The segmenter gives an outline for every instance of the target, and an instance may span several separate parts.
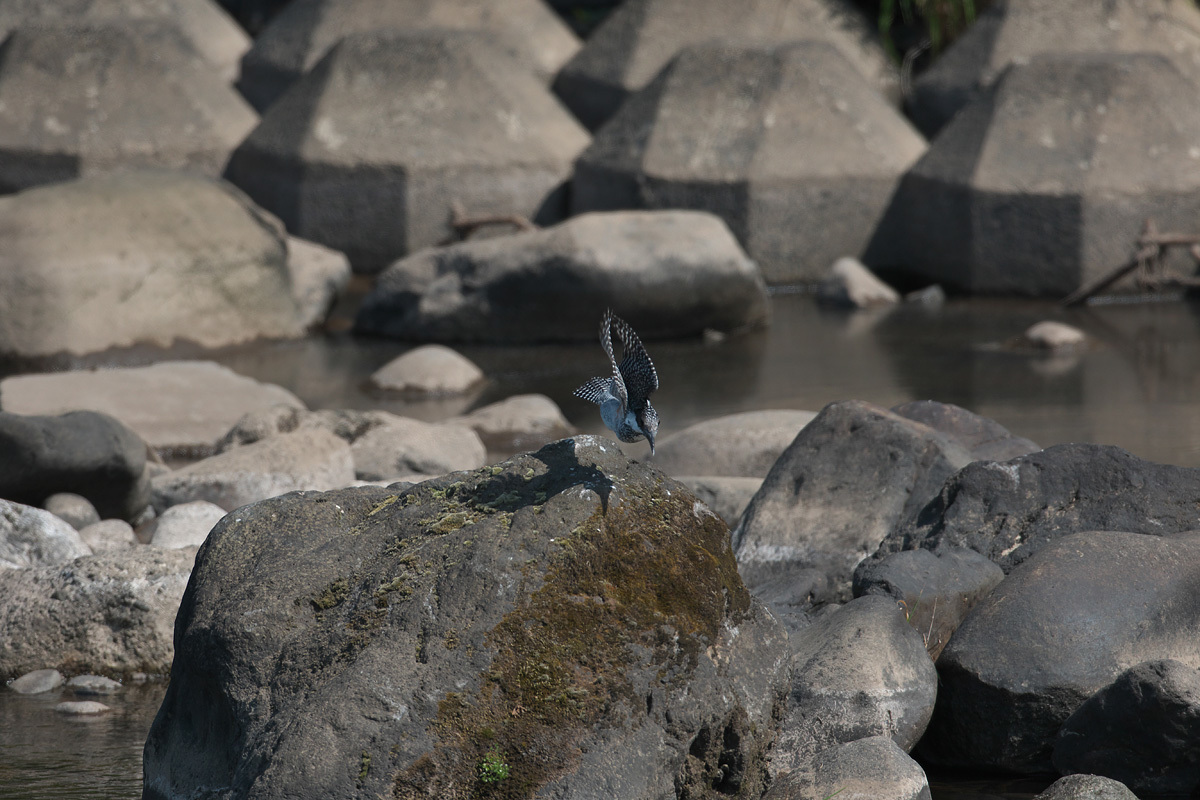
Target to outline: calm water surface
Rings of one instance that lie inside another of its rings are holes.
[[[648,343],[663,385],[654,400],[662,419],[661,437],[706,418],[746,410],[785,408],[817,410],[833,400],[860,399],[888,406],[914,399],[934,399],[959,405],[999,421],[1014,432],[1044,445],[1081,440],[1118,445],[1146,459],[1200,467],[1200,305],[1184,302],[1114,304],[1061,312],[1051,303],[1000,301],[953,301],[940,308],[903,307],[883,312],[836,312],[819,308],[808,295],[781,294],[773,298],[774,320],[770,330],[713,343],[694,341]],[[596,408],[570,397],[572,389],[605,369],[598,345],[457,348],[487,372],[491,383],[468,399],[413,404],[373,394],[365,386],[365,377],[412,345],[334,333],[297,342],[257,344],[209,355],[238,372],[287,387],[313,408],[382,408],[426,419],[439,419],[515,394],[540,391],[559,403],[570,420],[586,432],[602,431]],[[88,798],[126,800],[140,796],[140,751],[164,688],[132,686],[111,700],[115,713],[86,721],[65,718],[51,711],[59,693],[27,698],[0,690],[0,799]],[[1077,356],[1057,357],[1021,351],[1009,345],[1029,324],[1052,318],[1083,328],[1095,345]],[[1033,797],[1046,783],[1037,781],[972,780],[934,775],[934,797],[941,800]],[[129,352],[72,362],[71,367],[148,363],[164,353]],[[631,456],[644,457],[645,445],[622,445]]]

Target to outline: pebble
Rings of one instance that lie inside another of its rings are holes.
[[[66,492],[52,494],[43,501],[43,508],[68,523],[77,530],[81,530],[85,527],[100,521],[100,516],[93,504],[86,498],[77,494]]]
[[[66,679],[61,673],[54,669],[43,669],[27,673],[12,681],[9,685],[10,689],[21,694],[37,694],[52,690],[62,685]]]
[[[1087,343],[1087,336],[1083,331],[1063,323],[1052,321],[1043,321],[1033,325],[1024,332],[1022,339],[1024,344],[1042,349],[1060,352],[1080,349]]]
[[[122,684],[107,677],[89,674],[73,677],[67,683],[67,687],[71,689],[78,695],[103,695],[114,694],[122,688]]]
[[[57,704],[53,707],[56,712],[69,715],[92,715],[106,713],[112,710],[110,707],[102,703],[95,701],[65,701]]]

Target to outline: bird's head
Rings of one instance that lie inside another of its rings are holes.
[[[657,413],[651,404],[647,402],[644,409],[637,415],[637,421],[650,446],[651,455],[654,455],[655,449],[655,441],[658,429],[659,421]]]

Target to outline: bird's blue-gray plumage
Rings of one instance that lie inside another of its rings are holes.
[[[658,388],[658,377],[654,366],[638,336],[625,321],[606,309],[600,328],[600,341],[612,368],[612,375],[592,378],[574,392],[575,396],[599,405],[602,418],[606,425],[624,442],[634,442],[647,438],[653,455],[658,425],[658,415],[649,400],[649,395]],[[618,363],[615,357],[612,336],[614,330],[622,348],[622,360]]]

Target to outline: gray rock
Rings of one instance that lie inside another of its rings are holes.
[[[973,462],[952,477],[926,507],[911,510],[884,539],[873,558],[918,547],[939,552],[950,546],[974,549],[1000,565],[1006,573],[1046,545],[1071,533],[1088,530],[1122,530],[1153,535],[1167,535],[1200,529],[1200,512],[1193,501],[1200,483],[1200,470],[1144,461],[1116,446],[1068,443],[1002,462]]]
[[[456,351],[443,345],[430,344],[417,347],[392,360],[374,372],[369,379],[373,386],[384,390],[422,394],[443,395],[462,394],[484,381],[484,373],[479,367]]]
[[[169,346],[182,339],[210,349],[266,337],[297,337],[303,330],[290,285],[282,231],[242,194],[227,184],[179,172],[139,171],[71,181],[27,190],[0,200],[0,315],[6,323],[0,331],[0,352],[26,357],[88,353],[136,345]]]
[[[374,428],[393,423],[404,418],[389,412],[374,410],[336,410],[324,409],[312,411],[296,406],[281,404],[252,411],[244,415],[227,432],[217,444],[216,451],[220,453],[276,435],[300,430],[323,429],[352,444],[360,437]]]
[[[752,592],[780,609],[849,599],[854,567],[874,550],[900,520],[908,518],[935,496],[945,480],[971,460],[967,448],[928,426],[863,401],[832,403],[804,428],[774,464],[732,535],[741,573]]]
[[[109,415],[88,411],[78,411],[54,416],[28,415],[0,412],[0,488],[0,496],[27,505],[49,505],[53,496],[59,497],[48,510],[78,528],[104,517],[133,518],[148,503],[148,479],[146,475],[146,443],[128,427]],[[11,383],[0,383],[0,398],[8,408],[8,396],[4,389]],[[80,499],[73,502],[76,512],[63,506],[71,502],[63,492]]]
[[[682,48],[714,40],[767,43],[819,40],[831,43],[876,89],[894,99],[899,97],[897,74],[880,45],[874,27],[858,9],[840,0],[752,0],[735,4],[713,0],[627,0],[609,14],[588,39],[585,45],[560,71],[553,86],[566,105],[589,128],[595,130],[608,120],[631,94],[645,87]]]
[[[318,429],[306,429],[276,436],[210,457],[152,479],[152,502],[159,513],[173,506],[193,501],[206,500],[228,511],[259,500],[298,490],[325,490],[345,486],[355,479],[354,462],[349,446],[342,440],[326,431]]]
[[[919,752],[930,763],[1031,773],[1051,770],[1051,749],[1061,726],[1091,695],[1114,681],[1122,672],[1143,661],[1173,658],[1195,663],[1200,624],[1200,600],[1193,589],[1200,578],[1200,533],[1150,536],[1133,533],[1089,531],[1066,536],[1047,545],[1017,567],[967,616],[937,660],[940,679],[937,707]]]
[[[125,19],[119,22],[15,28],[4,42],[0,62],[0,102],[5,112],[0,118],[0,191],[10,193],[38,185],[141,167],[181,169],[213,177],[219,176],[233,150],[257,123],[257,115],[228,83],[189,45],[172,22]]]
[[[351,446],[355,471],[358,478],[370,481],[386,480],[416,474],[428,476],[481,467],[486,461],[486,449],[477,434],[469,428],[458,425],[428,423],[413,419],[400,417],[384,425],[375,427],[358,438]]]
[[[1178,68],[1194,80],[1200,77],[1200,45],[1194,32],[1200,27],[1200,13],[1193,4],[1161,0],[1110,0],[1101,4],[1088,0],[1010,0],[992,5],[913,82],[912,94],[907,100],[907,109],[916,126],[932,139],[957,113],[976,98],[1011,64],[1023,64],[1040,54],[1155,52],[1172,60]]]
[[[670,475],[745,477],[763,478],[803,428],[817,416],[814,412],[778,409],[737,413],[702,421],[659,440],[654,465]]]
[[[1061,352],[1068,352],[1081,349],[1087,345],[1088,337],[1082,330],[1064,323],[1053,321],[1042,321],[1031,326],[1021,335],[1020,344],[1042,350],[1047,350]]]
[[[707,476],[673,476],[686,486],[715,513],[731,526],[735,526],[752,498],[761,487],[764,479],[751,477]]]
[[[61,671],[119,675],[137,672],[167,673],[171,663],[174,621],[195,555],[195,550],[167,551],[146,546],[117,554],[105,554],[78,559],[69,565],[0,572],[0,628],[9,634],[0,638],[0,680],[51,664]]]
[[[873,736],[833,747],[819,754],[814,762],[777,778],[762,800],[829,800],[836,796],[871,798],[875,800],[931,800],[931,791],[923,769],[887,736]]]
[[[956,405],[929,400],[908,402],[894,407],[893,412],[933,428],[969,450],[971,460],[1007,460],[1035,452],[1041,449],[1039,445],[1023,437],[1016,436],[995,421],[973,413]]]
[[[92,552],[71,525],[45,510],[0,499],[0,571],[63,564]]]
[[[245,377],[213,362],[166,361],[143,367],[11,376],[0,381],[0,403],[6,411],[24,414],[56,414],[82,407],[116,417],[163,455],[201,457],[213,453],[214,443],[250,411],[280,405],[303,409],[303,403],[288,390]]]
[[[823,749],[873,736],[888,736],[905,752],[911,751],[929,724],[937,694],[937,673],[918,633],[908,624],[900,607],[888,597],[861,597],[824,616],[790,637],[792,685],[788,708],[770,752],[770,772],[776,776],[812,763]]]
[[[175,549],[189,547],[197,547],[203,544],[212,528],[225,516],[226,510],[213,503],[201,500],[172,506],[168,508],[148,525],[144,534],[149,540],[150,544],[167,549]]]
[[[100,521],[100,516],[95,507],[86,497],[70,492],[57,492],[45,498],[42,504],[43,508],[69,524],[77,530],[81,530],[86,527]],[[2,430],[7,415],[0,411],[0,430]],[[12,451],[5,446],[6,459]],[[8,493],[0,490],[0,494]]]
[[[946,298],[945,290],[938,284],[933,284],[922,289],[913,291],[906,294],[904,298],[905,303],[933,308],[940,307],[945,304]]]
[[[487,754],[507,764],[521,794],[581,798],[653,798],[718,790],[762,793],[764,748],[773,731],[772,715],[785,692],[786,639],[780,627],[741,585],[724,526],[682,486],[623,456],[605,439],[580,436],[481,470],[433,480],[401,492],[373,487],[275,498],[228,517],[210,536],[179,614],[177,655],[164,703],[146,742],[144,794],[149,799],[192,793],[205,784],[266,798],[457,796],[472,791]]]
[[[239,60],[250,47],[250,41],[245,31],[214,2],[207,0],[120,0],[105,2],[90,0],[59,0],[49,3],[38,0],[6,0],[0,6],[0,39],[6,38],[13,28],[70,24],[120,23],[127,24],[132,20],[153,20],[166,21],[176,25],[187,42],[224,81],[231,82],[237,77]]]
[[[1054,745],[1052,761],[1057,770],[1064,773],[1088,773],[1118,780],[1137,792],[1158,795],[1188,795],[1200,787],[1200,768],[1193,743],[1200,740],[1200,671],[1179,661],[1168,659],[1141,663],[1123,673],[1112,683],[1093,694],[1063,723]]]
[[[575,429],[566,418],[557,404],[547,396],[539,394],[524,394],[510,397],[474,410],[467,414],[447,421],[468,427],[475,431],[489,451],[509,454],[538,447],[574,433]]]
[[[930,656],[936,659],[968,612],[1004,579],[1004,571],[986,557],[970,549],[947,547],[936,554],[926,549],[904,550],[890,554],[878,560],[863,560],[855,570],[853,588],[854,596],[879,595],[891,598],[903,608],[908,621],[921,635]]]
[[[1047,790],[1037,795],[1033,800],[1137,800],[1136,795],[1120,782],[1096,775],[1069,775],[1055,781]]]
[[[78,695],[111,695],[121,690],[122,686],[119,682],[103,676],[95,675],[78,675],[68,680],[66,686]]]
[[[134,529],[130,523],[117,519],[109,519],[94,523],[83,528],[79,532],[80,537],[93,553],[107,553],[129,549],[137,545],[138,541]]]
[[[357,331],[414,340],[524,342],[595,339],[598,322],[607,306],[628,322],[646,339],[700,335],[706,328],[725,332],[762,326],[768,320],[769,308],[761,276],[724,224],[713,215],[683,211],[586,214],[547,229],[423,251],[395,263],[384,272],[361,305],[355,321]]]
[[[537,0],[315,0],[298,0],[287,5],[268,24],[244,58],[238,87],[256,108],[263,110],[275,102],[289,86],[315,67],[318,61],[339,41],[349,34],[383,31],[409,32],[431,28],[479,29],[486,32],[491,40],[518,62],[547,80],[579,49],[579,42],[564,22]]]
[[[1162,230],[1191,230],[1200,208],[1200,132],[1200,107],[1180,106],[1177,98],[1193,91],[1193,84],[1164,57],[1147,54],[1099,54],[1034,58],[1027,65],[1015,66],[947,125],[926,154],[903,178],[862,259],[869,267],[901,269],[916,277],[970,293],[1062,297],[1126,264],[1147,217]],[[1130,277],[1113,286],[1112,291],[1130,291],[1136,287]],[[1159,119],[1162,123],[1148,127],[1145,119]]]
[[[819,284],[817,295],[819,301],[832,306],[856,309],[894,305],[900,302],[900,296],[897,291],[883,282],[855,258],[841,257],[834,262],[824,280]]]
[[[723,218],[770,284],[818,282],[836,257],[862,254],[903,173],[925,152],[926,142],[830,44],[811,41],[771,47],[697,45],[683,50],[654,80],[626,101],[578,159],[571,189],[574,212],[637,208],[686,208],[711,212]]]
[[[322,325],[327,319],[337,300],[346,288],[352,275],[349,261],[341,252],[290,235],[287,239],[287,265],[292,281],[292,287],[302,325],[309,329]]]
[[[37,694],[53,690],[64,683],[64,677],[57,669],[39,669],[24,674],[9,683],[9,688],[20,694]]]
[[[87,715],[95,715],[109,712],[113,709],[102,703],[95,701],[65,701],[57,703],[53,706],[53,710],[61,714],[78,716]]]
[[[566,210],[558,187],[569,177],[573,161],[589,138],[532,73],[496,49],[482,33],[424,31],[405,34],[359,33],[343,38],[271,108],[230,159],[226,175],[265,208],[278,215],[292,233],[344,252],[357,272],[377,272],[399,257],[454,237],[451,219],[456,202],[469,214],[521,215],[537,222],[561,220]]]

